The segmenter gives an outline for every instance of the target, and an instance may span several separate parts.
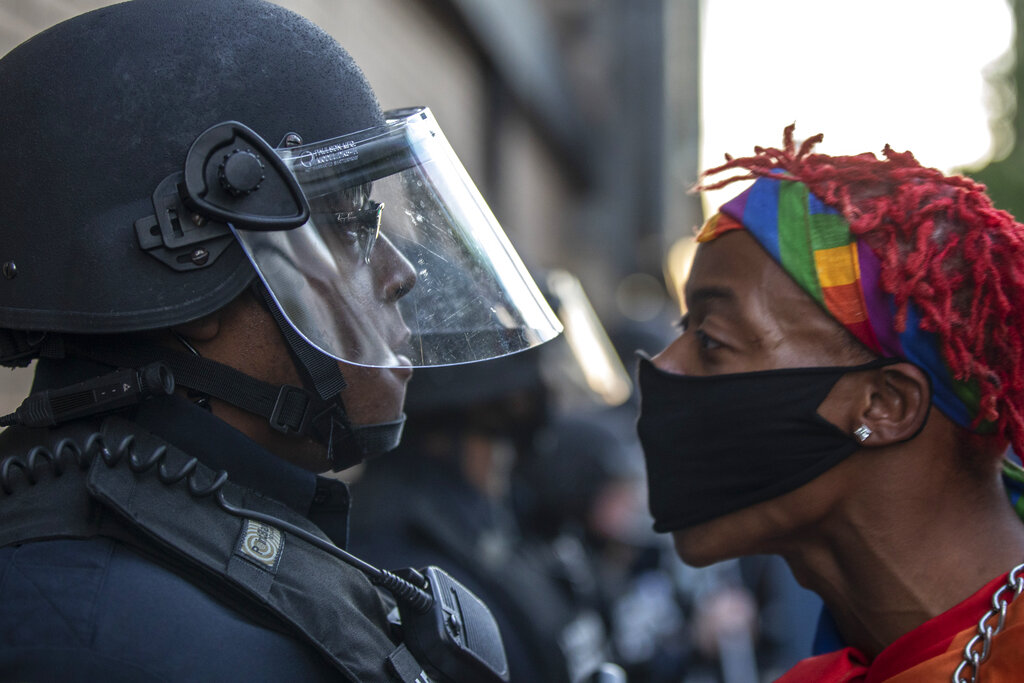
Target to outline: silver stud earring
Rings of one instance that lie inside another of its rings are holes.
[[[861,426],[854,430],[854,434],[862,444],[870,437],[873,432],[867,425],[863,424]]]

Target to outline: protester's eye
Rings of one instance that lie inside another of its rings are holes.
[[[700,348],[707,350],[713,350],[721,347],[722,344],[699,328],[695,333]]]
[[[704,350],[713,350],[722,347],[721,343],[706,333],[705,331],[698,327],[693,332],[700,348]],[[691,319],[689,314],[687,313],[678,321],[677,326],[680,330],[680,335],[685,335],[691,331]]]

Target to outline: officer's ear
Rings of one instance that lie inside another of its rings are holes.
[[[247,289],[225,306],[201,318],[173,326],[171,332],[191,343],[202,344],[215,341],[228,350],[237,349],[239,345],[251,344],[266,337],[268,323],[276,328],[272,317],[251,289]]]
[[[222,311],[218,311],[193,321],[177,325],[171,328],[174,333],[188,341],[193,342],[205,342],[214,339],[220,331],[221,323]]]
[[[929,378],[918,366],[907,362],[891,365],[866,373],[863,398],[863,409],[857,419],[871,430],[870,435],[863,442],[865,446],[883,446],[906,441],[915,437],[921,430],[927,418],[931,403],[931,391]]]

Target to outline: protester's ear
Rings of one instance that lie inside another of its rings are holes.
[[[915,437],[921,430],[927,418],[931,402],[930,382],[928,376],[916,365],[904,362],[886,366],[870,373],[864,386],[868,392],[859,421],[870,430],[870,435],[864,441],[864,446],[883,446],[908,440]]]

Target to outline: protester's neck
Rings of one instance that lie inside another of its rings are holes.
[[[823,598],[847,643],[872,657],[904,634],[966,599],[987,583],[1024,561],[1024,526],[1010,506],[995,467],[987,476],[972,476],[950,458],[934,457],[925,465],[924,453],[907,453],[880,453],[864,470],[874,469],[870,476],[850,486],[857,493],[837,506],[816,535],[784,552],[798,580]]]

